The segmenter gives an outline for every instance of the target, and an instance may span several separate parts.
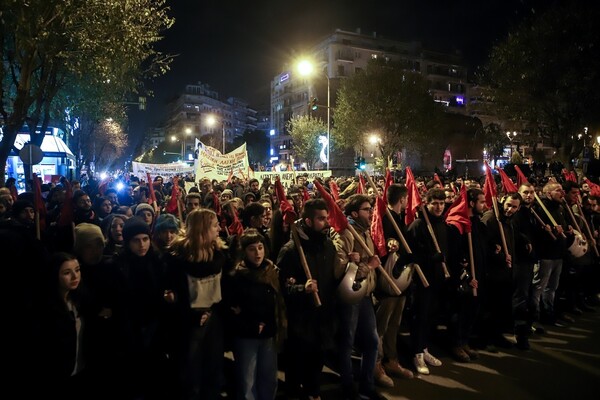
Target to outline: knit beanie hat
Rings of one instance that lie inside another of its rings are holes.
[[[154,211],[153,207],[149,204],[145,203],[139,203],[135,208],[135,215],[138,215],[141,211],[146,210],[150,211],[152,214],[153,215],[155,214]]]
[[[233,191],[230,189],[226,189],[222,191],[221,196],[225,195],[229,195],[231,199],[232,197],[233,199]]]
[[[177,231],[179,230],[179,224],[178,220],[174,215],[170,214],[161,214],[156,220],[154,228],[154,232],[158,232],[170,229]]]
[[[25,200],[17,200],[17,201],[13,203],[12,209],[12,213],[14,216],[18,216],[21,212],[27,208],[31,208],[34,209],[33,203],[29,201]]]
[[[123,229],[123,233],[124,243],[128,243],[133,237],[139,234],[145,234],[150,236],[150,227],[146,223],[141,217],[132,217],[125,222]]]
[[[76,225],[74,231],[74,243],[73,250],[75,254],[79,255],[84,247],[88,246],[94,242],[102,244],[104,247],[105,240],[100,227],[94,224],[88,223],[81,223]]]

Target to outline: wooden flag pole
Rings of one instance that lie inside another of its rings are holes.
[[[531,213],[542,226],[545,230],[546,225],[547,225],[535,211],[533,208],[530,208]],[[550,232],[547,231],[550,236],[551,236],[553,240],[557,240],[556,236],[550,231]]]
[[[387,205],[385,209],[386,211],[386,215],[390,221],[403,246],[403,247],[408,254],[413,254],[404,236],[399,228],[390,211]],[[425,288],[429,287],[429,284],[422,270],[418,264],[414,263],[415,269],[422,283]],[[369,183],[372,187],[375,187],[374,183],[370,175],[366,174],[367,179]]]
[[[476,280],[475,269],[474,254],[473,250],[472,237],[472,233],[468,231],[467,235],[468,241],[468,248],[469,252],[470,264],[471,275],[473,280]],[[477,288],[473,288],[473,296],[477,298]]]
[[[348,228],[352,234],[355,239],[359,244],[367,253],[368,257],[373,257],[374,255],[373,251],[370,249],[364,240],[351,224],[348,224]],[[399,289],[394,281],[380,264],[377,267],[382,275],[394,291],[396,295],[400,295],[401,293],[400,289]]]
[[[300,241],[295,223],[291,223],[290,225],[292,237],[299,254],[301,263],[305,274],[308,280],[312,280],[312,276],[309,268],[307,262],[303,248]],[[320,307],[322,304],[317,291],[312,293],[316,307]]]
[[[500,219],[500,216],[497,203],[497,200],[494,196],[492,199],[495,216],[498,224],[503,250],[505,255],[509,255],[508,251],[505,235],[503,228],[503,225]],[[507,267],[512,268],[512,264],[507,262]]]
[[[596,255],[596,256],[600,256],[600,254],[596,245],[596,240],[595,240],[588,223],[583,212],[583,209],[580,202],[578,202],[577,205],[581,214],[588,236],[593,248]]]
[[[548,218],[551,222],[555,229],[558,225],[556,221],[551,214],[544,204],[535,191],[534,190],[534,195],[536,200],[545,213]],[[559,234],[564,238],[566,238],[566,236],[563,231]]]
[[[424,218],[426,222],[427,227],[433,242],[437,252],[441,254],[441,250],[430,221],[426,210],[423,204],[421,204],[421,210]],[[442,261],[442,267],[444,275],[446,279],[450,278],[450,275],[445,262]]]

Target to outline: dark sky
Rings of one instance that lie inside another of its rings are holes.
[[[178,55],[172,65],[172,70],[147,86],[154,91],[155,97],[149,100],[147,112],[130,112],[130,135],[136,137],[148,128],[158,124],[164,117],[166,99],[182,91],[186,83],[207,82],[224,99],[231,96],[244,98],[255,108],[269,108],[269,86],[271,78],[281,71],[282,66],[296,55],[300,55],[317,41],[337,28],[353,31],[360,26],[362,33],[371,34],[374,30],[378,35],[405,41],[420,40],[425,48],[444,51],[461,50],[466,63],[471,69],[485,61],[486,55],[493,44],[505,37],[509,29],[524,19],[542,11],[552,0],[316,0],[291,1],[244,0],[171,0],[170,4],[175,23],[158,46],[160,51]]]

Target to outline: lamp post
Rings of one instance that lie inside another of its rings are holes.
[[[191,135],[192,132],[191,128],[186,128],[184,132],[186,132],[182,135],[181,144],[181,158],[182,162],[185,162],[185,155],[186,139],[186,135]],[[172,135],[170,139],[174,142],[178,140],[178,139],[177,135]]]
[[[224,123],[223,119],[221,119],[222,131],[222,154],[225,154],[225,132]],[[213,115],[209,115],[206,120],[209,126],[215,126],[217,122],[217,118]]]
[[[512,132],[508,131],[507,130],[506,134],[510,142],[510,160],[512,163],[513,148],[513,144],[512,144],[514,139],[517,135],[517,132],[515,131]]]
[[[326,169],[329,170],[330,168],[330,112],[331,108],[330,101],[331,100],[330,93],[330,79],[326,70],[325,69],[324,74],[327,81],[327,156]],[[299,62],[297,68],[300,75],[305,76],[309,76],[313,74],[314,67],[312,63],[308,60],[304,60]],[[323,65],[327,67],[327,64]]]

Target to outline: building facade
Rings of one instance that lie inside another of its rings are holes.
[[[272,153],[271,162],[276,163],[289,163],[293,154],[292,141],[285,127],[287,121],[293,116],[309,113],[309,100],[317,96],[319,106],[327,103],[327,89],[329,85],[330,108],[335,107],[337,90],[341,80],[367,68],[369,61],[373,59],[383,59],[402,64],[408,70],[421,73],[428,82],[431,94],[435,101],[442,103],[446,106],[448,111],[466,115],[467,69],[462,63],[459,55],[433,52],[422,48],[419,42],[403,42],[380,37],[375,33],[366,36],[359,31],[351,32],[338,29],[317,43],[308,54],[323,69],[313,77],[309,78],[300,75],[291,64],[272,79],[271,86],[271,145]],[[326,121],[326,107],[319,107],[320,116]],[[332,168],[335,168],[336,157],[332,157]]]
[[[172,100],[168,105],[168,117],[164,133],[169,138],[176,138],[172,140],[184,140],[185,145],[186,159],[194,152],[193,146],[196,138],[207,144],[220,150],[224,148],[228,151],[232,150],[229,146],[235,138],[240,136],[247,130],[255,130],[257,125],[257,111],[249,107],[247,102],[239,98],[231,97],[225,100],[221,100],[218,92],[211,89],[208,84],[199,83],[186,85],[184,92]]]

